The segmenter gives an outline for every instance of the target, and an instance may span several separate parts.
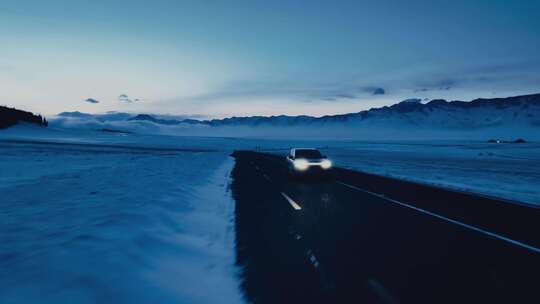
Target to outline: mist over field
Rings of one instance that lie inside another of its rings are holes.
[[[116,113],[100,114],[96,115],[74,112],[61,113],[52,120],[52,126],[85,129],[114,129],[137,132],[186,136],[215,136],[302,139],[330,139],[393,140],[419,140],[424,139],[437,140],[487,140],[492,138],[510,140],[525,138],[532,140],[540,140],[540,94],[493,99],[481,99],[468,102],[447,102],[443,100],[434,100],[424,103],[417,99],[406,100],[388,107],[376,108],[361,112],[318,117],[306,116],[267,116],[235,117],[223,119],[199,120],[189,118],[142,114]]]

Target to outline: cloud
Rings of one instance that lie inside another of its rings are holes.
[[[368,93],[372,95],[383,95],[386,93],[384,88],[381,87],[373,86],[370,86],[362,88],[362,91]]]
[[[376,96],[386,95],[386,91],[381,85],[369,85],[353,79],[334,80],[330,82],[302,80],[289,81],[269,80],[264,81],[246,80],[241,80],[227,83],[222,86],[203,94],[175,99],[190,102],[212,102],[218,100],[248,100],[270,98],[285,99],[294,100],[301,103],[327,101],[325,102],[337,101],[341,102],[348,101],[355,102],[364,99],[372,98]]]
[[[137,98],[131,98],[126,94],[122,94],[117,97],[118,101],[126,103],[131,103],[136,102],[143,101],[143,99]]]
[[[503,65],[479,66],[440,66],[418,67],[414,69],[399,70],[392,74],[375,74],[371,76],[344,76],[337,78],[320,78],[314,79],[303,77],[289,78],[285,75],[276,77],[269,76],[260,78],[238,79],[221,83],[199,94],[179,97],[171,99],[176,103],[186,102],[194,105],[203,104],[209,108],[213,105],[232,103],[249,103],[257,100],[263,103],[269,100],[281,100],[296,104],[300,108],[306,103],[312,103],[324,108],[331,104],[337,104],[341,105],[350,104],[351,108],[367,104],[378,104],[407,98],[413,96],[436,98],[460,99],[478,96],[492,91],[507,94],[506,92],[521,92],[526,89],[537,87],[540,80],[540,75],[537,71],[540,64],[507,64]]]
[[[357,98],[357,95],[346,90],[342,91],[334,91],[330,90],[326,91],[324,90],[322,91],[306,92],[306,95],[309,97],[326,101],[334,101],[344,99],[353,99]]]
[[[385,94],[385,90],[382,88],[376,88],[373,92],[372,94],[375,95],[383,95]]]
[[[305,92],[312,97],[327,101],[330,101],[346,99],[358,99],[364,97],[366,97],[366,93],[370,95],[384,95],[385,91],[382,87],[374,86],[357,86],[353,84],[345,85],[345,83],[342,87],[336,88],[329,87],[325,89],[319,90],[313,87],[311,92],[307,91]]]
[[[101,102],[93,98],[88,98],[83,101],[85,102],[95,104],[99,103]]]
[[[530,62],[510,62],[492,65],[475,65],[468,67],[447,68],[443,70],[440,69],[436,71],[426,72],[408,77],[412,79],[411,88],[415,93],[423,93],[430,92],[433,94],[450,94],[446,91],[456,92],[473,91],[480,89],[494,89],[498,91],[519,90],[535,88],[540,81],[540,74],[537,72],[540,67],[540,61]]]
[[[416,81],[416,86],[419,88],[414,89],[414,92],[441,91],[445,90],[449,90],[459,84],[459,83],[464,81],[464,79],[458,79],[458,77],[452,77],[436,75],[432,75],[427,79],[420,79]]]
[[[123,94],[122,94],[118,96],[118,101],[122,102],[131,103],[134,101],[127,96],[129,95]]]
[[[343,93],[339,93],[335,94],[335,98],[348,99],[353,99],[357,97],[356,95],[350,93],[344,92]]]
[[[353,83],[343,83],[341,84],[324,86],[323,88],[319,88],[315,86],[305,88],[304,94],[309,97],[322,100],[329,101],[348,99],[358,99],[368,97],[368,95],[383,95],[386,93],[384,88],[377,86],[359,86]]]

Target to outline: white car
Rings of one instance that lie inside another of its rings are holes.
[[[290,150],[290,151],[286,158],[290,174],[295,176],[306,175],[319,174],[323,174],[329,171],[332,167],[332,162],[324,155],[317,149],[311,148],[295,148]]]

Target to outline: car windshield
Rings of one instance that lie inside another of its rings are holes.
[[[313,149],[312,149],[303,149],[299,150],[296,150],[295,157],[296,155],[296,158],[318,159],[323,158],[322,154],[317,150]]]

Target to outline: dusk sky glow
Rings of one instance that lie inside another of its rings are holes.
[[[216,1],[96,1],[56,0],[46,1],[0,0],[0,103],[49,115],[64,111],[100,112],[116,111],[181,114],[200,114],[212,117],[239,115],[305,114],[320,115],[360,111],[371,107],[388,105],[407,98],[441,98],[467,100],[480,97],[499,97],[540,92],[540,1],[418,1]]]

